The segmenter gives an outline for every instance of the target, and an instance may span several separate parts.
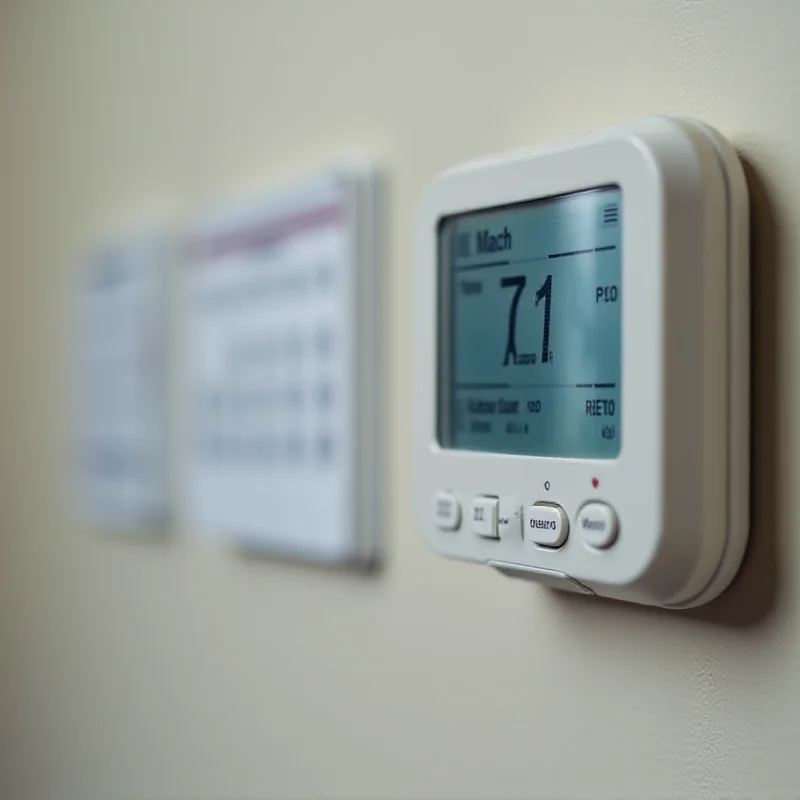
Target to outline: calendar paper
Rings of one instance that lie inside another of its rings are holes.
[[[265,198],[219,210],[204,219],[191,240],[188,273],[189,418],[188,513],[194,530],[263,550],[327,561],[350,559],[355,547],[354,476],[355,472],[354,221],[352,200],[346,180],[334,171]]]

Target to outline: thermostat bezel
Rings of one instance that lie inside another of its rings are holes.
[[[749,245],[747,188],[741,164],[732,147],[720,134],[700,121],[671,117],[648,117],[543,147],[476,161],[445,172],[434,180],[421,203],[415,227],[413,496],[416,521],[434,550],[449,557],[492,564],[506,571],[573,588],[635,602],[677,608],[703,604],[718,594],[732,581],[743,556],[749,532]],[[438,316],[441,303],[438,230],[442,218],[614,185],[622,191],[622,444],[617,459],[548,458],[446,449],[438,444]],[[521,530],[525,508],[542,501],[563,507],[573,528],[562,547],[533,546]],[[610,504],[619,519],[619,534],[613,545],[601,550],[586,543],[574,526],[578,512],[588,500]],[[467,513],[474,497],[499,497],[501,518],[515,520],[496,539],[472,534]],[[434,521],[434,501],[442,490],[456,498],[462,512],[456,530],[441,530]]]

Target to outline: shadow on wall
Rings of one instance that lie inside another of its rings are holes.
[[[780,499],[779,471],[781,448],[787,446],[786,440],[779,437],[778,422],[782,419],[778,386],[778,372],[781,359],[779,332],[781,325],[778,295],[783,257],[781,235],[766,184],[754,166],[740,154],[749,185],[751,226],[751,292],[752,314],[751,391],[751,534],[746,555],[739,574],[729,589],[709,605],[676,613],[686,619],[706,621],[726,626],[743,627],[764,624],[777,606],[780,592],[780,566],[777,511]],[[555,591],[560,604],[598,604],[598,599]],[[626,608],[633,613],[677,615],[672,611],[625,603]]]

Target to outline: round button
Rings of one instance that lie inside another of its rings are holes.
[[[540,546],[556,548],[562,546],[569,534],[569,520],[563,508],[556,504],[541,502],[526,508],[524,522],[526,535],[529,540]]]
[[[461,520],[461,509],[457,498],[452,492],[444,491],[440,491],[435,494],[434,501],[434,518],[436,526],[441,530],[453,531],[459,528]]]
[[[611,506],[605,503],[593,501],[585,504],[578,512],[576,526],[585,543],[593,547],[603,549],[610,547],[615,541],[619,532],[619,525],[617,515]]]

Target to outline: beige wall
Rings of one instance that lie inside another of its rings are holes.
[[[800,180],[800,3],[789,0],[435,2],[168,0],[11,2],[0,7],[0,204],[2,215],[0,318],[4,433],[0,456],[0,796],[40,798],[471,797],[791,797],[800,793],[800,557],[796,498],[800,489],[798,270]],[[481,569],[438,559],[425,547],[410,519],[411,221],[421,190],[437,170],[461,159],[555,137],[649,111],[697,114],[726,132],[742,150],[754,187],[756,226],[756,539],[745,573],[732,592],[706,611],[672,614],[552,594]],[[68,480],[69,292],[81,246],[103,220],[159,201],[188,214],[235,186],[289,176],[357,145],[384,156],[394,172],[391,256],[388,567],[372,580],[265,561],[246,561],[181,538],[167,545],[125,543],[93,535],[72,520]]]

